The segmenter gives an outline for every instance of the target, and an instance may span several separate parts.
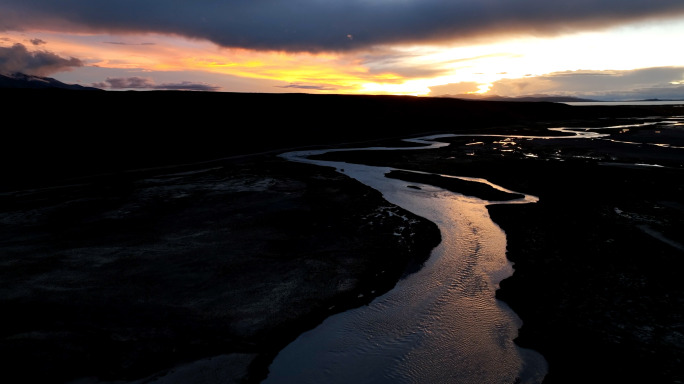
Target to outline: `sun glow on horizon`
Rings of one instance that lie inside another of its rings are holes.
[[[491,89],[492,85],[493,84],[490,83],[486,84],[478,85],[478,91],[472,92],[475,94],[484,94],[488,92]]]

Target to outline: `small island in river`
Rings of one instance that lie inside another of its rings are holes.
[[[540,352],[549,362],[546,383],[607,382],[684,382],[681,358],[684,351],[684,298],[678,278],[684,263],[684,131],[682,106],[574,107],[557,103],[468,101],[451,99],[377,96],[233,94],[180,92],[118,92],[3,90],[18,121],[3,128],[4,143],[0,209],[2,338],[0,349],[8,382],[261,382],[270,362],[285,345],[332,314],[362,305],[392,288],[401,277],[418,269],[441,239],[436,225],[386,202],[380,194],[331,169],[286,161],[276,155],[293,149],[412,145],[399,139],[442,133],[494,134],[503,136],[443,138],[450,146],[423,151],[341,152],[322,155],[328,159],[490,180],[509,189],[540,197],[535,204],[489,206],[490,217],[507,233],[507,257],[514,262],[515,274],[502,282],[496,296],[510,305],[523,321],[517,344]],[[462,180],[396,171],[388,175],[412,183],[431,184],[468,193],[514,195],[495,190],[477,190]],[[597,139],[575,138],[546,128],[573,127],[577,129],[620,126],[595,131],[608,135]],[[523,136],[550,136],[542,140]]]

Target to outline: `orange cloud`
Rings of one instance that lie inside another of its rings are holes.
[[[350,53],[291,53],[279,51],[259,51],[237,48],[221,48],[211,43],[158,35],[128,36],[81,35],[71,36],[38,32],[34,33],[45,43],[42,47],[66,56],[79,57],[86,65],[104,68],[145,70],[150,72],[161,71],[202,71],[254,79],[275,80],[293,84],[306,84],[312,86],[310,89],[326,92],[362,93],[366,84],[371,83],[399,84],[407,79],[389,70],[379,73],[375,71],[371,72],[357,56]],[[23,38],[15,34],[9,41]]]

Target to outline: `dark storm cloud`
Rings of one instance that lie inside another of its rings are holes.
[[[220,91],[220,87],[204,83],[199,83],[184,81],[177,83],[171,83],[155,84],[152,79],[140,77],[128,77],[124,78],[108,78],[103,82],[91,84],[94,87],[105,89],[136,89],[141,90],[145,89],[150,90],[172,90],[195,91]]]
[[[116,33],[137,32],[164,33],[209,40],[223,46],[296,51],[340,50],[361,48],[376,44],[461,39],[499,33],[555,34],[577,29],[599,28],[623,22],[655,17],[683,15],[684,1],[680,0],[464,0],[261,0],[197,0],[193,1],[171,0],[3,0],[0,4],[0,30],[19,30],[38,28],[65,31],[83,31]]]
[[[70,70],[75,67],[79,67],[84,64],[81,60],[74,58],[63,58],[51,52],[45,51],[41,51],[29,52],[23,44],[16,43],[11,47],[0,47],[0,73],[10,74],[18,72],[30,75],[43,76],[47,76],[53,73]]]
[[[36,38],[30,40],[31,44],[35,45],[36,46],[46,44],[46,42],[40,39]]]

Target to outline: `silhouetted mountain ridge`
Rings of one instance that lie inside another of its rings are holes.
[[[75,84],[67,84],[59,81],[53,78],[30,75],[22,73],[15,73],[11,74],[0,74],[0,88],[11,88],[34,89],[46,89],[51,88],[75,90],[102,90],[94,87],[87,87]]]

